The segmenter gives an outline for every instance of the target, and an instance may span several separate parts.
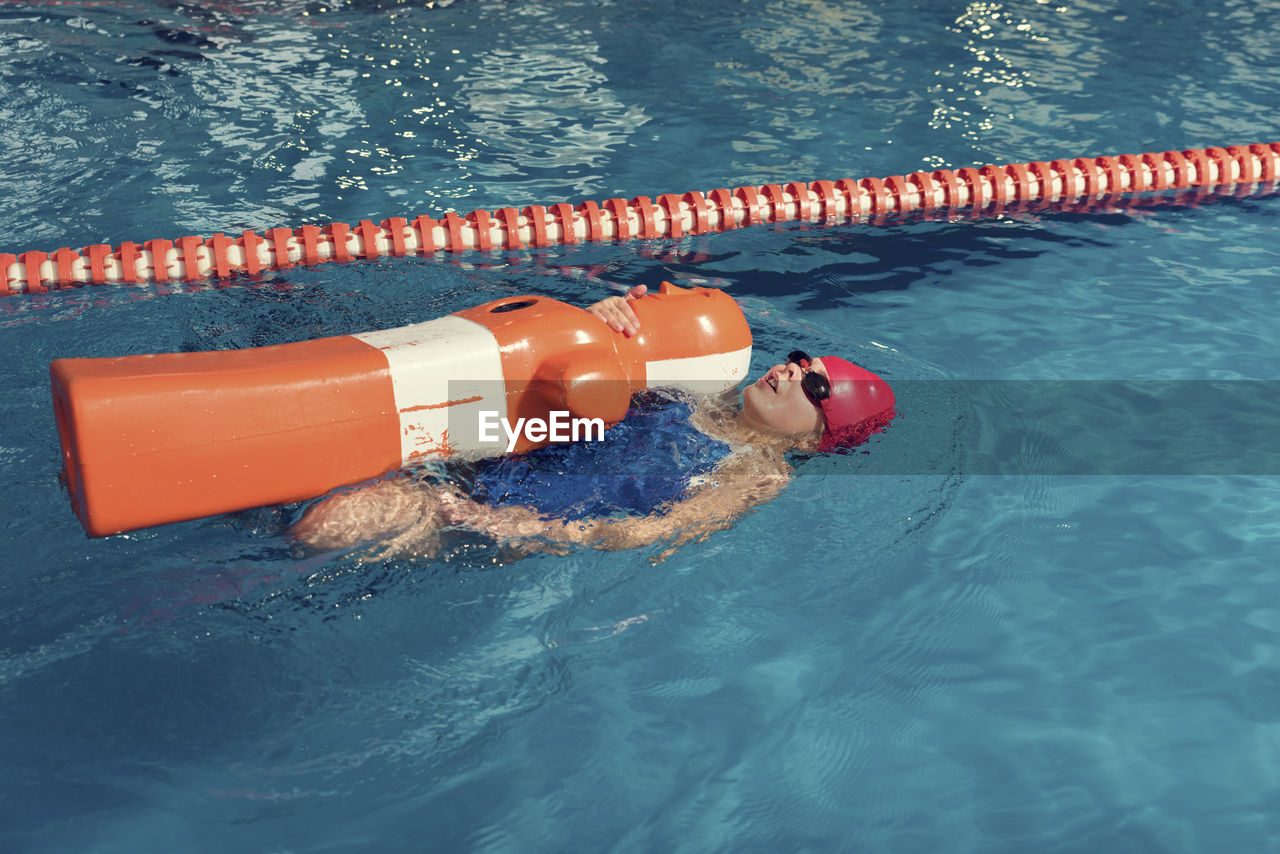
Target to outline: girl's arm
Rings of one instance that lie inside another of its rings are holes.
[[[789,479],[788,473],[780,471],[768,474],[722,476],[720,482],[700,487],[686,498],[672,505],[666,514],[641,517],[611,517],[577,520],[565,520],[543,517],[533,508],[521,506],[493,507],[475,502],[456,492],[444,491],[437,497],[444,518],[451,523],[484,533],[501,542],[536,546],[540,543],[553,548],[559,545],[576,544],[604,550],[628,549],[665,541],[676,547],[708,537],[712,532],[730,527],[738,518],[779,493]]]
[[[300,543],[316,550],[346,549],[363,542],[379,544],[378,552],[385,555],[395,552],[433,553],[438,545],[438,531],[444,522],[437,492],[406,477],[392,477],[373,484],[340,491],[311,506],[289,531]]]

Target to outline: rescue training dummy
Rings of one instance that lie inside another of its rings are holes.
[[[738,305],[724,292],[703,288],[682,289],[664,282],[657,293],[628,301],[643,328],[634,335],[616,333],[592,311],[540,296],[514,296],[406,327],[244,350],[54,360],[51,365],[53,400],[64,464],[63,475],[75,512],[89,535],[97,536],[272,504],[297,502],[437,457],[475,458],[529,450],[574,433],[555,428],[572,425],[611,427],[625,416],[633,393],[652,387],[677,387],[701,394],[730,390],[746,377],[751,355],[751,332]]]

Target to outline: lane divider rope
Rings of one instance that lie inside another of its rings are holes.
[[[477,250],[517,250],[613,240],[679,238],[767,223],[869,220],[915,212],[976,216],[1057,203],[1106,203],[1128,194],[1190,188],[1206,193],[1234,186],[1276,181],[1280,174],[1280,142],[1234,146],[935,170],[888,177],[790,183],[634,198],[515,207],[431,216],[391,217],[381,221],[268,228],[261,235],[249,229],[238,235],[189,236],[105,245],[0,254],[1,296],[94,285],[217,280],[322,263]]]

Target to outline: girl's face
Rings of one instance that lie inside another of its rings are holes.
[[[776,364],[754,383],[744,389],[742,414],[750,424],[761,431],[776,434],[817,434],[824,428],[825,420],[820,408],[811,401],[803,390],[802,381],[805,371],[797,363]],[[820,359],[813,359],[808,370],[827,376]]]

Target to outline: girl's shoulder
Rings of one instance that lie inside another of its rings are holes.
[[[721,477],[772,477],[788,475],[794,470],[787,460],[788,443],[782,440],[773,441],[754,430],[744,429],[739,420],[736,402],[719,397],[698,399],[694,404],[689,423],[701,433],[726,446],[727,451],[715,469],[715,477],[703,478],[703,484],[713,484]]]

